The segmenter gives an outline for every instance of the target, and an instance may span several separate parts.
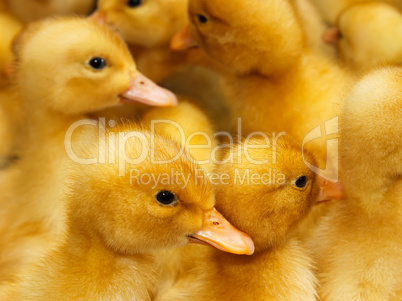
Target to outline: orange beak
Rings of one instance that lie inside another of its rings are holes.
[[[172,92],[157,85],[149,79],[142,74],[137,72],[132,75],[130,82],[130,86],[127,91],[120,95],[120,101],[123,103],[135,103],[137,102],[152,106],[173,106],[177,105],[178,101],[176,96]]]
[[[198,47],[197,43],[192,39],[190,32],[190,28],[188,24],[185,28],[184,28],[173,37],[171,41],[170,48],[173,50],[186,50],[192,48]]]
[[[328,44],[332,45],[336,45],[338,41],[340,36],[340,32],[338,28],[336,27],[332,27],[325,31],[322,37],[323,41]]]
[[[320,177],[319,179],[320,183],[320,191],[318,199],[316,203],[317,204],[333,200],[337,200],[344,199],[345,197],[345,191],[342,183],[340,182],[334,183],[324,179]]]
[[[214,207],[213,209],[204,213],[202,229],[189,238],[190,242],[205,245],[212,246],[218,249],[229,253],[251,255],[254,253],[254,244],[252,240],[248,235],[232,226]]]

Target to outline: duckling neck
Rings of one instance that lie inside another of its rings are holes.
[[[95,295],[100,296],[104,294],[112,294],[114,298],[142,300],[150,300],[156,285],[156,272],[154,268],[154,259],[152,255],[148,254],[134,254],[129,255],[116,252],[107,247],[96,235],[92,235],[74,224],[73,220],[67,233],[67,238],[58,253],[58,258],[56,264],[60,265],[63,275],[63,281],[70,281],[73,288],[74,287],[80,286],[84,293],[90,294],[95,292],[95,290],[101,290]]]
[[[25,106],[25,110],[27,118],[27,127],[28,131],[27,135],[28,143],[34,144],[43,140],[44,141],[53,137],[58,136],[59,133],[64,135],[70,125],[71,126],[76,121],[84,118],[84,116],[78,115],[68,115],[46,108],[41,110],[36,108],[32,110],[29,106]]]

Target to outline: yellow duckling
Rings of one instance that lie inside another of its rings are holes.
[[[192,267],[182,275],[173,288],[156,300],[232,300],[236,301],[247,300],[316,300],[316,279],[312,268],[313,264],[308,252],[294,233],[298,225],[317,202],[341,197],[339,184],[332,184],[321,179],[304,164],[301,151],[289,140],[282,138],[276,141],[268,141],[261,137],[254,136],[231,149],[223,160],[224,164],[219,166],[217,174],[216,207],[228,217],[235,226],[251,235],[255,245],[255,253],[250,256],[235,256],[207,249],[197,253],[197,258],[193,258]],[[304,154],[312,160],[310,153]]]
[[[172,47],[176,49],[197,45],[205,51],[208,55],[226,68],[225,78],[227,90],[227,100],[232,109],[233,125],[237,125],[237,118],[241,118],[243,134],[248,134],[255,131],[264,131],[285,132],[296,138],[298,143],[302,144],[303,139],[314,129],[337,116],[338,110],[337,106],[338,96],[348,78],[345,73],[329,60],[311,50],[305,42],[305,36],[291,1],[273,0],[251,3],[238,0],[216,3],[210,0],[190,0],[189,12],[191,25],[176,36],[172,42]],[[319,138],[309,144],[318,149],[319,160],[323,162],[326,152],[326,145]]]
[[[58,0],[0,0],[0,4],[8,8],[11,12],[14,15],[24,23],[28,23],[51,16],[56,16],[78,14],[85,15],[91,12],[95,5],[95,0],[66,0],[62,1]]]
[[[136,164],[130,163],[125,166],[130,172],[120,177],[120,164],[78,164],[72,167],[70,188],[66,191],[67,215],[68,225],[66,233],[56,245],[36,263],[24,270],[11,287],[3,287],[3,295],[5,290],[9,291],[4,300],[90,300],[153,300],[157,286],[156,259],[160,250],[182,246],[192,242],[212,245],[222,250],[239,254],[251,254],[255,246],[249,236],[233,227],[214,207],[215,201],[213,185],[207,181],[197,183],[196,174],[197,165],[184,156],[172,161],[181,148],[174,142],[159,135],[155,135],[137,124],[123,124],[111,131],[122,133],[136,133],[138,140],[127,142],[126,155],[131,158],[143,158]],[[91,127],[76,138],[76,152],[86,158],[90,158],[108,150],[99,145],[99,137],[98,130]],[[133,169],[142,175],[153,176],[157,179],[166,175],[177,174],[188,177],[187,185],[170,176],[167,182],[157,180],[146,183],[132,179]],[[110,153],[119,159],[120,149],[116,148],[109,149]],[[170,161],[163,164],[154,163],[155,159],[159,161]],[[151,146],[155,154],[150,152]]]
[[[381,2],[368,2],[350,6],[340,14],[334,27],[328,30],[324,36],[324,40],[337,46],[341,60],[347,66],[357,71],[366,71],[378,66],[393,63],[402,63],[402,11],[389,4]]]
[[[44,245],[64,228],[63,218],[64,212],[63,206],[57,201],[64,195],[66,176],[63,166],[65,162],[70,160],[72,150],[68,148],[69,142],[73,137],[74,129],[80,125],[79,121],[88,117],[89,113],[105,108],[118,105],[122,102],[141,102],[154,105],[176,105],[176,98],[172,93],[156,85],[138,72],[128,49],[123,41],[114,31],[91,20],[80,18],[58,18],[39,22],[30,26],[19,39],[15,48],[17,64],[15,82],[24,112],[24,132],[18,140],[20,160],[11,168],[3,172],[11,177],[2,176],[0,203],[1,207],[0,237],[0,262],[1,268],[0,278],[5,277],[16,270],[20,262],[35,255],[36,250],[42,250],[43,243],[26,243],[25,238],[43,236]]]
[[[317,230],[317,234],[312,245],[317,261],[321,300],[329,301],[342,300],[362,301],[367,300],[402,300],[402,235],[400,230],[402,226],[402,99],[402,69],[398,67],[389,67],[371,72],[359,82],[345,102],[341,118],[341,167],[343,171],[342,178],[347,196],[346,200],[335,205]]]
[[[124,42],[111,30],[92,21],[81,19],[58,19],[48,20],[32,25],[23,33],[16,44],[16,59],[14,65],[19,69],[14,76],[13,86],[1,94],[5,95],[0,108],[6,116],[10,114],[11,121],[1,126],[5,131],[12,130],[19,125],[18,120],[25,109],[29,113],[27,117],[32,122],[46,131],[50,128],[55,129],[57,124],[63,124],[67,119],[60,116],[80,116],[106,108],[120,105],[124,103],[143,103],[149,105],[164,106],[175,105],[177,101],[174,95],[168,91],[157,86],[137,71],[135,64]],[[7,142],[3,141],[2,148],[12,150],[14,141]],[[11,115],[11,108],[21,106],[20,102],[24,103],[23,108]],[[70,42],[61,38],[62,33],[73,38]],[[32,129],[32,123],[29,131],[36,136],[39,129]],[[79,39],[75,38],[79,31],[83,38]],[[73,50],[75,46],[80,46],[81,50]],[[3,157],[8,154],[4,150]],[[55,28],[46,28],[51,26]]]

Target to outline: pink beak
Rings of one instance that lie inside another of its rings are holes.
[[[338,28],[336,27],[332,27],[325,31],[322,37],[323,41],[328,44],[335,45],[336,45],[340,36],[340,32]]]
[[[122,103],[135,103],[137,102],[152,106],[173,106],[177,105],[178,101],[176,96],[172,92],[157,85],[149,79],[139,72],[135,72],[131,78],[130,82],[130,86],[127,91],[120,95]]]

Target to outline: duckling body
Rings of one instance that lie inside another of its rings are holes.
[[[402,185],[401,176],[402,172],[401,135],[402,101],[401,97],[402,77],[401,67],[388,67],[371,72],[360,81],[345,101],[341,118],[341,141],[340,148],[342,175],[347,197],[342,203],[335,204],[316,231],[316,235],[312,247],[316,255],[320,288],[321,300],[399,300],[402,296],[402,252],[400,228],[402,224]]]
[[[62,19],[47,20],[34,24],[20,37],[16,50],[19,66],[16,72],[16,85],[25,111],[30,113],[23,116],[25,130],[21,145],[25,146],[19,152],[20,160],[2,175],[2,190],[8,193],[2,194],[0,200],[2,217],[0,226],[1,238],[0,262],[3,279],[18,271],[18,267],[34,258],[44,250],[49,243],[63,233],[65,212],[64,204],[58,200],[62,199],[69,182],[67,164],[73,155],[73,150],[68,150],[74,138],[74,125],[77,121],[87,118],[88,114],[102,108],[118,105],[122,99],[126,101],[166,101],[172,105],[175,101],[174,95],[150,82],[136,71],[134,62],[123,41],[111,30],[92,21],[76,18],[60,18]],[[89,61],[102,61],[103,58],[97,56],[101,49],[107,66],[96,71],[91,65],[100,66]],[[106,80],[109,87],[100,91],[96,87]],[[62,42],[56,39],[61,36],[71,45],[64,48]],[[43,39],[48,42],[49,35],[53,37],[54,44],[50,44],[46,47]],[[54,61],[58,62],[64,68],[54,69]],[[96,38],[92,40],[93,44],[86,43],[89,37]],[[96,121],[86,121],[94,125],[98,125]],[[52,83],[56,78],[58,85]],[[77,39],[77,30],[81,33]],[[76,38],[68,40],[68,36]],[[66,55],[66,51],[73,55]]]

